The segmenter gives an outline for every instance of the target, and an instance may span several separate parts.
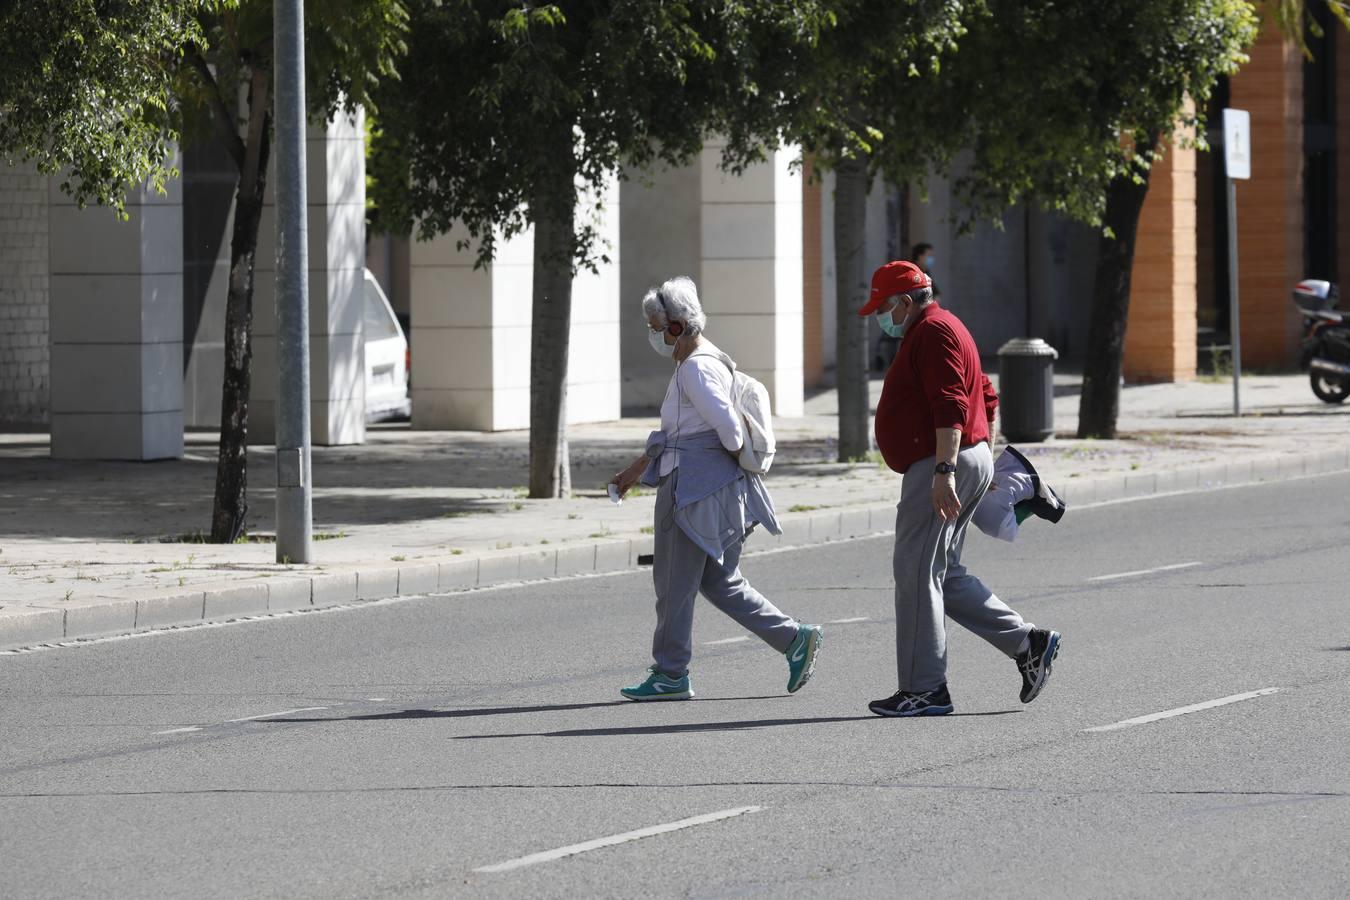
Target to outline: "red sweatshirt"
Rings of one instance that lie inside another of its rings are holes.
[[[886,375],[876,414],[875,427],[876,442],[889,468],[904,474],[915,462],[936,455],[936,428],[959,428],[962,448],[989,439],[998,402],[997,394],[983,372],[976,344],[964,325],[935,301],[922,309],[910,326]]]

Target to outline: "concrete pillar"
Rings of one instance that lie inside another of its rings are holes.
[[[1285,366],[1296,360],[1301,323],[1295,306],[1289,299],[1290,289],[1303,275],[1304,254],[1302,57],[1300,51],[1283,37],[1273,21],[1268,19],[1256,44],[1249,50],[1251,59],[1230,81],[1230,105],[1251,113],[1252,179],[1238,183],[1239,267],[1243,366]]]
[[[424,429],[493,431],[529,428],[529,405],[533,246],[531,229],[509,240],[499,240],[493,263],[475,270],[477,245],[460,250],[456,243],[469,240],[467,232],[458,228],[429,242],[416,241],[410,250],[412,343],[413,427]],[[620,416],[619,247],[617,178],[604,185],[602,198],[588,197],[578,203],[578,215],[590,216],[597,199],[603,200],[603,212],[595,223],[609,258],[595,273],[583,269],[574,280],[568,383],[567,419],[570,424],[615,420]]]
[[[659,409],[672,373],[671,362],[652,351],[646,337],[647,325],[641,311],[641,300],[648,289],[680,274],[693,278],[702,290],[700,221],[701,215],[700,167],[697,163],[677,168],[663,168],[653,172],[629,171],[620,189],[620,240],[624,262],[620,269],[620,336],[622,383],[622,409],[638,414]],[[709,316],[718,315],[719,309],[709,305]]]
[[[1131,292],[1124,355],[1124,377],[1130,382],[1177,382],[1194,380],[1196,371],[1197,299],[1196,150],[1182,145],[1190,135],[1178,132],[1162,159],[1154,165],[1138,229],[1131,281]]]
[[[107,208],[80,209],[57,186],[59,178],[49,180],[51,392],[51,443],[52,457],[141,460],[182,457],[183,451],[182,310],[183,279],[181,184],[170,181],[167,196],[143,187],[127,197],[128,221],[118,221]]]
[[[327,126],[310,126],[307,138],[307,181],[310,303],[311,411],[312,440],[315,445],[361,444],[365,438],[365,368],[363,322],[363,275],[365,255],[365,217],[364,116],[359,112],[352,118],[340,112]],[[270,187],[261,220],[255,280],[253,381],[250,411],[250,443],[270,443],[274,438],[275,401],[277,390],[275,287],[275,210]]]
[[[701,269],[700,293],[709,311],[709,332],[713,340],[736,359],[741,368],[763,382],[769,390],[775,415],[798,416],[803,413],[803,242],[801,173],[790,166],[798,154],[795,148],[781,149],[735,178],[720,169],[722,144],[710,141],[701,153]]]

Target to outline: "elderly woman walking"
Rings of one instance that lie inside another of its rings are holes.
[[[742,470],[737,459],[748,434],[732,399],[734,362],[702,335],[706,321],[693,280],[681,276],[647,292],[642,302],[653,350],[676,363],[661,409],[661,429],[649,435],[646,451],[611,480],[621,496],[638,483],[658,488],[655,511],[654,570],[657,621],[652,652],[654,662],[644,683],[621,688],[621,695],[633,700],[673,700],[694,697],[689,675],[694,601],[700,590],[713,604],[788,659],[788,692],[798,691],[811,676],[822,637],[820,626],[803,624],[784,614],[749,584],[738,567],[744,539],[756,524],[780,534],[771,501],[759,475]]]

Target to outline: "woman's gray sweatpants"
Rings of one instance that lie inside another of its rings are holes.
[[[961,450],[957,459],[956,490],[962,507],[956,522],[945,522],[934,510],[931,499],[935,457],[914,463],[904,475],[897,517],[893,565],[894,569],[898,682],[901,690],[919,692],[935,689],[946,682],[946,639],[944,615],[981,637],[1012,658],[1032,627],[963,567],[960,560],[966,529],[993,476],[993,460],[987,443],[981,443]]]
[[[750,585],[740,572],[738,566],[743,543],[738,543],[725,551],[724,564],[720,565],[689,539],[674,520],[673,497],[677,471],[661,481],[656,498],[653,573],[656,598],[657,624],[653,640],[652,654],[656,667],[665,674],[678,677],[687,671],[692,652],[692,629],[695,598],[700,591],[718,608],[779,652],[785,652],[797,634],[798,623],[783,613]]]

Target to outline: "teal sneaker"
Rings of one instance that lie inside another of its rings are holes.
[[[688,673],[680,678],[673,678],[657,670],[653,665],[649,670],[649,676],[643,683],[620,688],[621,695],[628,699],[638,701],[684,700],[695,696]]]
[[[818,652],[823,639],[823,632],[819,625],[800,625],[796,636],[786,652],[789,668],[788,693],[794,693],[806,684],[813,673]]]

